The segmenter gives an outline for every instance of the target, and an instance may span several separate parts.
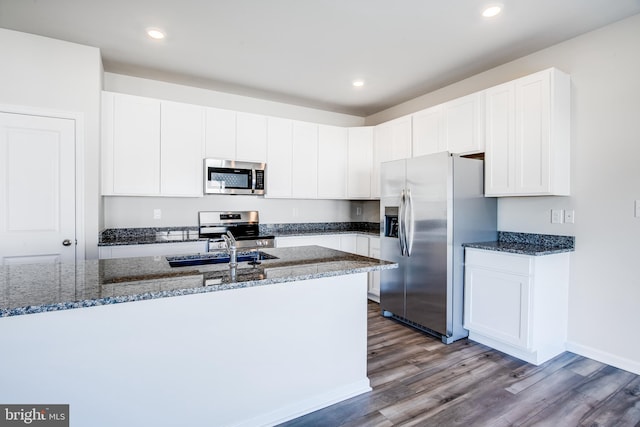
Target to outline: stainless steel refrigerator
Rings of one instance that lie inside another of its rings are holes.
[[[497,217],[496,198],[484,198],[483,160],[466,158],[444,152],[419,157],[382,163],[381,168],[381,258],[399,263],[399,269],[381,271],[380,304],[384,316],[394,318],[414,327],[439,337],[447,344],[469,335],[463,327],[463,243],[495,240],[497,236]]]

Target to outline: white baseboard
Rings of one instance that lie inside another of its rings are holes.
[[[365,379],[310,398],[296,402],[279,409],[239,423],[232,427],[274,426],[307,414],[361,394],[371,391],[369,379]]]
[[[566,350],[585,357],[628,371],[637,375],[640,375],[640,362],[620,357],[604,351],[579,344],[574,342],[568,341],[566,345]]]

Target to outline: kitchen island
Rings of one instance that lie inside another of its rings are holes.
[[[0,364],[0,400],[4,403],[70,403],[72,425],[242,426],[273,425],[370,390],[366,369],[366,318],[367,272],[397,267],[391,263],[324,248],[311,246],[263,250],[278,259],[263,260],[259,266],[241,262],[234,272],[225,263],[171,268],[164,257],[156,257],[87,261],[75,267],[60,264],[46,265],[5,266],[0,268],[0,335],[4,343]]]

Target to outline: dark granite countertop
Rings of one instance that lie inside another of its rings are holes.
[[[567,252],[571,252],[575,250],[575,238],[572,236],[563,236],[540,234],[525,233],[505,232],[499,231],[497,241],[469,243],[462,244],[464,247],[494,251],[511,253],[534,256],[548,255]]]
[[[239,263],[234,272],[225,264],[212,264],[199,266],[171,267],[165,257],[148,257],[94,260],[89,260],[76,264],[33,264],[0,266],[0,317],[4,317],[169,297],[304,280],[396,268],[398,264],[316,246],[304,246],[288,248],[266,249],[262,251],[279,258],[262,261],[261,265],[253,266],[246,262]]]
[[[121,228],[104,230],[99,237],[98,246],[110,246],[133,245],[165,243],[192,242],[203,240],[198,237],[198,227],[186,227],[138,228]],[[361,234],[374,237],[379,236],[379,223],[340,222],[342,223],[293,223],[260,225],[260,234],[279,237],[332,234]]]

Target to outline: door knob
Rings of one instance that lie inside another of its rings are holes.
[[[63,240],[62,245],[65,246],[71,246],[72,242],[68,239],[64,239],[66,240]]]

